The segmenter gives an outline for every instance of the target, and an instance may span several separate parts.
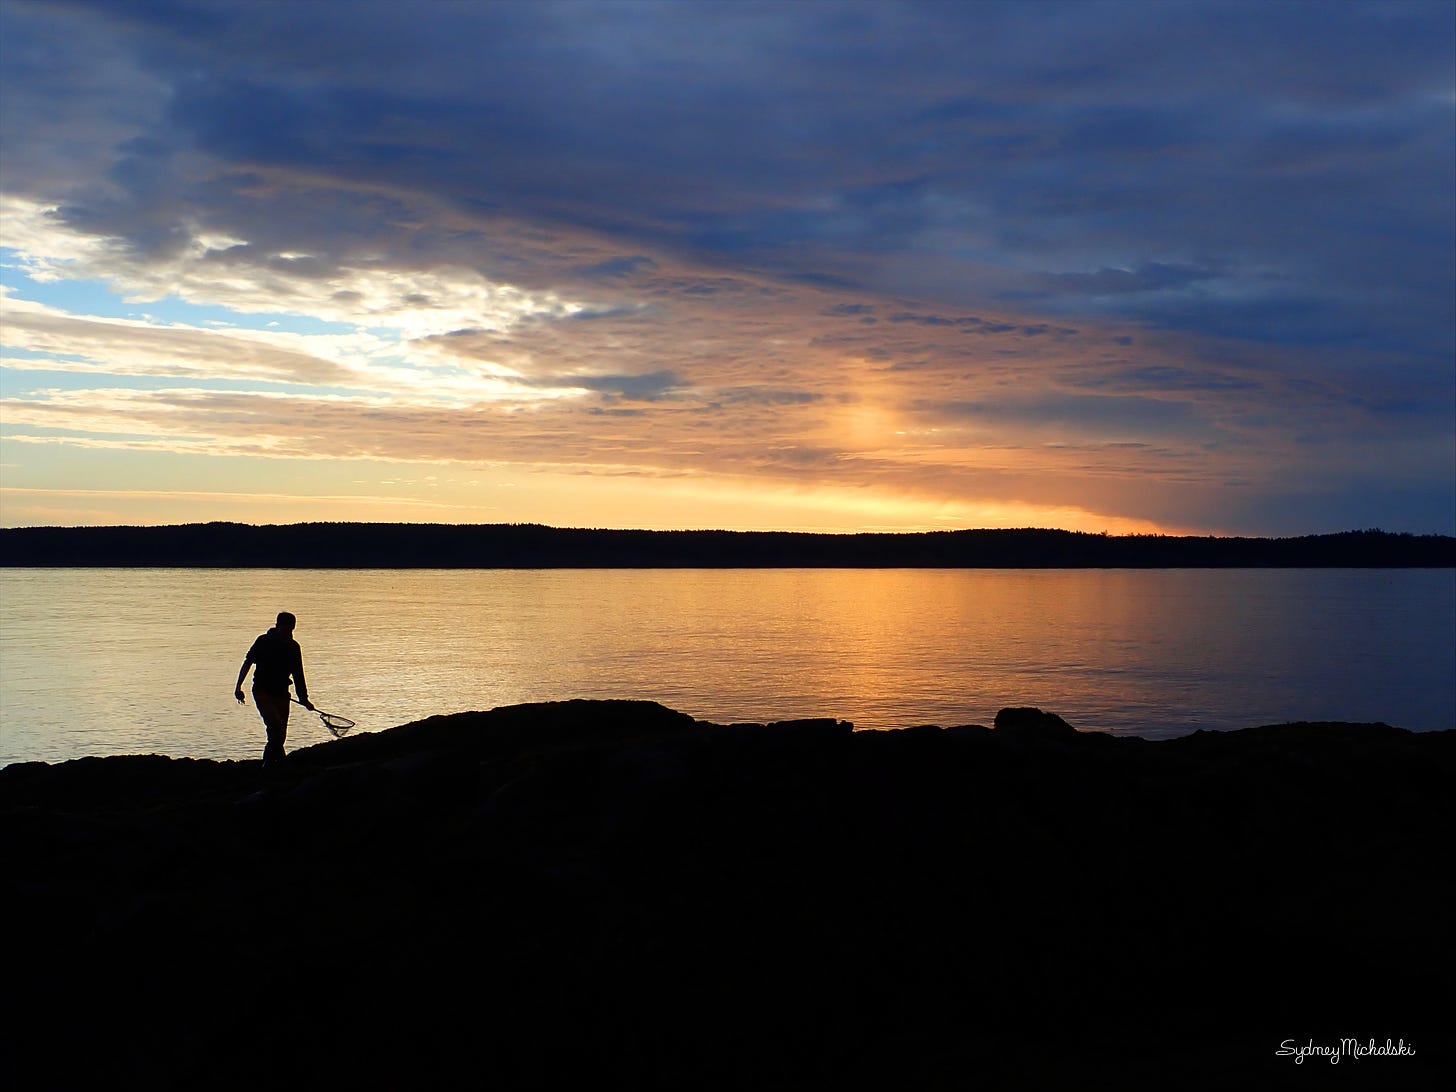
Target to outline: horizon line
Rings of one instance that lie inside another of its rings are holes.
[[[1186,534],[1155,532],[1095,532],[1043,526],[1001,527],[969,527],[923,530],[833,531],[738,529],[704,527],[676,528],[564,526],[528,521],[483,522],[312,520],[289,523],[249,523],[237,520],[207,520],[177,523],[141,524],[45,524],[0,526],[0,531],[155,531],[209,527],[242,527],[262,530],[315,527],[400,528],[452,528],[469,529],[534,528],[551,531],[602,534],[642,534],[665,535],[700,534],[743,536],[791,536],[809,538],[918,538],[962,534],[1056,534],[1087,538],[1130,539],[1192,539],[1272,542],[1359,535],[1443,539],[1456,538],[1442,532],[1393,531],[1378,527],[1282,535],[1234,534]]]

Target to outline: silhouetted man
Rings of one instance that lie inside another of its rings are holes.
[[[234,696],[240,704],[245,703],[243,683],[250,666],[255,666],[252,696],[266,727],[267,743],[262,757],[265,769],[282,763],[289,712],[289,679],[296,685],[299,702],[311,711],[314,707],[308,698],[300,645],[291,637],[297,621],[292,613],[282,612],[277,615],[276,625],[253,641],[239,672]]]

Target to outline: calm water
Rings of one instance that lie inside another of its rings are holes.
[[[233,759],[258,756],[264,736],[255,710],[237,706],[230,694],[245,650],[281,608],[296,612],[312,699],[374,731],[438,713],[575,697],[648,698],[718,723],[832,715],[866,728],[989,722],[1002,705],[1035,705],[1058,713],[1080,728],[1158,736],[1300,719],[1380,720],[1416,729],[1456,727],[1456,572],[1445,570],[552,570],[539,571],[0,570],[0,762],[146,752]],[[328,739],[313,717],[296,708],[290,746]]]

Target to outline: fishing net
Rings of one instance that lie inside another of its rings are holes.
[[[326,729],[337,738],[343,737],[355,726],[355,722],[349,718],[334,714],[317,711],[320,719]]]

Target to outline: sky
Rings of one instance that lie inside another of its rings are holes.
[[[335,520],[843,531],[1039,526],[1108,533],[1310,534],[1373,527],[1416,533],[1456,532],[1456,4],[1419,2],[1166,0],[595,2],[283,0],[0,0],[0,522],[7,526]]]

